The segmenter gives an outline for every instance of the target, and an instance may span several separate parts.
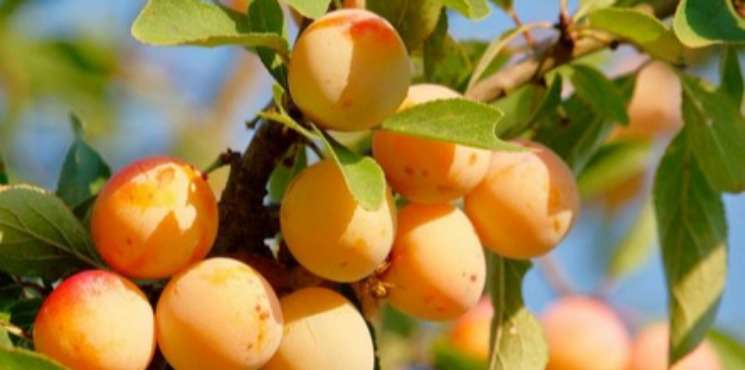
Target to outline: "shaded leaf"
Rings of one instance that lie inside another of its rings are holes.
[[[271,175],[268,184],[268,194],[270,199],[274,202],[278,203],[282,200],[287,187],[292,179],[303,169],[307,166],[307,157],[305,147],[304,145],[297,145],[289,154],[274,170]],[[290,162],[289,165],[285,162]]]
[[[711,330],[707,336],[707,341],[713,346],[717,353],[724,370],[738,370],[745,369],[745,345],[726,333],[716,330]]]
[[[462,46],[448,34],[448,22],[447,13],[443,10],[435,29],[428,39],[424,42],[423,49],[423,65],[426,81],[447,86],[455,90],[462,91],[465,84],[472,70],[473,66]]]
[[[608,274],[611,279],[619,279],[641,267],[650,258],[656,235],[656,231],[655,214],[651,202],[647,202],[642,208],[635,221],[620,241],[613,249],[613,253],[608,268]]]
[[[683,44],[693,48],[706,46],[719,43],[740,43],[745,42],[745,20],[736,13],[730,0],[681,0],[674,17],[673,26],[675,33]]]
[[[739,193],[745,190],[745,151],[742,146],[745,141],[745,119],[740,112],[739,108],[726,96],[706,85],[704,81],[690,76],[682,76],[683,93],[682,110],[684,122],[691,133],[690,139],[692,150],[702,170],[716,190]]]
[[[262,33],[272,33],[286,39],[287,35],[287,28],[284,19],[284,13],[277,0],[255,0],[249,5],[248,16],[248,28],[251,32]],[[265,67],[280,85],[287,86],[287,68],[282,59],[282,56],[270,48],[258,46],[256,51]]]
[[[442,7],[442,3],[436,0],[414,0],[402,1],[380,0],[366,0],[367,9],[372,11],[386,18],[396,29],[406,45],[408,50],[415,50],[420,48],[425,40],[429,37],[436,28]]]
[[[719,89],[720,93],[730,98],[736,107],[740,107],[743,99],[743,91],[745,90],[742,72],[740,66],[737,50],[732,47],[727,47],[722,50],[722,56],[720,64],[720,79],[721,83]]]
[[[0,154],[0,185],[3,185],[8,184],[8,177],[7,175],[5,163],[1,153]]]
[[[288,5],[292,7],[304,16],[308,18],[315,19],[320,17],[324,15],[327,11],[329,7],[331,0],[285,0]]]
[[[576,94],[588,104],[597,114],[619,123],[628,123],[629,119],[626,108],[626,103],[622,94],[612,81],[608,80],[601,72],[589,66],[574,63],[568,71],[569,77],[576,90]]]
[[[581,195],[584,199],[594,198],[612,189],[620,183],[640,173],[644,172],[649,163],[652,153],[652,147],[650,142],[643,140],[618,140],[602,146],[590,160],[578,178],[578,184]]]
[[[596,10],[612,6],[617,0],[579,0],[579,7],[577,11],[574,15],[575,19],[579,19],[583,17],[589,13]]]
[[[496,129],[503,116],[502,112],[495,107],[463,99],[444,99],[415,105],[388,118],[382,124],[383,129],[404,134],[489,149],[510,150],[520,150],[519,147],[501,140],[496,136]]]
[[[266,47],[272,49],[281,54],[286,55],[288,51],[288,44],[286,39],[272,32],[249,32],[245,15],[220,6],[215,4],[199,0],[149,0],[134,22],[132,28],[132,35],[139,41],[146,44],[157,46],[192,45],[199,46],[240,45],[250,47]]]
[[[86,265],[90,266],[103,267],[95,253],[88,235],[85,229],[61,200],[39,188],[23,185],[0,187],[0,270],[19,276],[37,276],[50,279],[55,279]]]
[[[112,175],[109,167],[99,154],[89,145],[84,141],[82,125],[76,116],[71,117],[75,138],[66,155],[59,179],[56,194],[72,209],[89,204],[106,181]]]
[[[505,116],[497,128],[499,136],[506,139],[511,139],[517,137],[533,126],[548,116],[554,113],[561,102],[562,78],[558,75],[553,80],[548,90],[543,86],[532,84],[526,84],[511,92],[505,97],[494,102],[493,105],[504,112]]]
[[[675,363],[695,348],[705,336],[714,321],[725,286],[727,265],[727,227],[721,195],[712,188],[694,157],[692,150],[691,136],[693,132],[688,125],[669,145],[657,171],[653,193],[658,228],[668,292],[668,306],[670,321],[670,344],[669,355],[671,364]]]
[[[640,10],[628,8],[605,8],[592,12],[587,16],[591,27],[602,30],[629,41],[656,58],[668,61],[675,64],[682,64],[683,60],[682,56],[683,48],[674,33],[666,27],[663,23],[653,16]]]
[[[489,13],[489,8],[486,0],[438,0],[444,5],[457,11],[471,19],[480,19],[486,17]]]
[[[5,348],[0,345],[0,369],[7,370],[66,370],[66,368],[41,354],[27,350],[18,348]]]
[[[524,305],[522,288],[524,276],[532,265],[529,261],[508,260],[493,253],[488,253],[489,280],[487,286],[494,310],[491,333],[489,370],[531,370],[544,369],[548,361],[548,350],[540,323],[528,310]]]

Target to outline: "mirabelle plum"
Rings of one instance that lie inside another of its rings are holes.
[[[337,165],[332,160],[323,160],[303,170],[289,185],[283,199],[280,212],[280,219],[282,234],[292,255],[306,268],[315,274],[330,280],[342,282],[357,281],[373,272],[385,259],[391,248],[395,231],[395,206],[389,189],[386,194],[387,200],[376,210],[370,211],[362,208],[351,194]]]
[[[491,322],[494,312],[489,298],[483,298],[478,304],[456,320],[451,329],[449,337],[451,345],[460,352],[473,358],[478,360],[487,361],[489,354],[489,344],[491,332]]]
[[[517,142],[528,150],[519,152],[498,151],[493,154],[490,169],[483,181],[465,197],[465,210],[475,227],[482,241],[486,247],[503,256],[518,259],[526,259],[545,254],[557,245],[571,229],[579,211],[579,196],[576,183],[572,172],[560,158],[549,149],[539,144],[525,141]]]
[[[313,287],[302,289],[282,298],[280,302],[285,320],[285,330],[279,349],[271,360],[265,365],[264,370],[372,370],[374,365],[374,349],[370,333],[362,316],[352,304],[339,294],[329,289]]]
[[[167,277],[204,258],[210,250],[216,236],[218,221],[217,203],[209,185],[198,170],[187,164],[167,157],[152,157],[132,163],[115,174],[106,184],[100,193],[94,207],[91,220],[92,235],[96,248],[107,263],[117,271],[134,278],[151,279]]]
[[[62,282],[45,300],[35,320],[33,340],[36,350],[56,360],[67,367],[77,370],[95,370],[146,369],[151,360],[155,350],[155,332],[153,310],[145,296],[135,284],[113,273],[101,270],[90,270],[76,274]]]
[[[657,323],[650,326],[642,330],[637,336],[633,344],[632,351],[631,362],[627,370],[667,370],[668,338],[668,326],[663,323]],[[676,364],[669,369],[671,370],[721,370],[722,366],[717,355],[708,342],[704,341],[692,352]]]
[[[261,368],[274,354],[280,344],[283,328],[282,315],[278,300],[273,290],[260,274],[247,265],[231,258],[211,258],[198,263],[187,270],[178,274],[168,283],[159,300],[156,310],[156,320],[158,343],[167,361],[175,368],[181,370],[253,370]]]
[[[681,86],[678,76],[669,66],[662,62],[653,62],[641,69],[638,74],[634,91],[628,110],[630,121],[627,126],[617,128],[612,137],[617,138],[621,137],[650,138],[661,136],[673,135],[682,127],[681,108]]]
[[[391,256],[390,266],[382,277],[383,281],[390,285],[389,298],[392,306],[415,317],[430,320],[444,320],[453,319],[463,314],[477,303],[483,290],[485,279],[485,257],[477,235],[467,217],[458,209],[449,205],[426,205],[411,203],[399,211],[398,219],[399,225]]]
[[[408,55],[404,44],[394,28],[382,17],[363,9],[343,9],[329,13],[313,22],[300,36],[292,52],[288,73],[290,94],[301,110],[316,123],[324,128],[343,131],[352,131],[371,128],[393,113],[403,100],[409,85],[410,69]]]
[[[346,8],[356,8],[365,9],[366,7],[366,0],[344,0],[343,3],[343,7]]]
[[[628,362],[631,348],[630,338],[622,321],[611,309],[599,301],[588,297],[574,296],[561,299],[550,306],[542,318],[544,333],[549,349],[549,362],[546,370],[625,370]]]
[[[445,203],[461,197],[478,185],[487,172],[491,156],[489,151],[457,144],[417,137],[384,130],[376,131],[373,137],[373,155],[384,170],[393,189],[410,200],[421,203]],[[417,104],[434,100],[459,97],[458,93],[442,86],[427,84],[420,84],[411,87],[400,109],[405,109]]]

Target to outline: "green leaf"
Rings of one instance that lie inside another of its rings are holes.
[[[513,0],[491,0],[494,4],[502,9],[502,10],[507,11],[511,11],[513,8]]]
[[[645,140],[622,140],[603,145],[591,159],[578,178],[579,191],[584,199],[591,199],[612,189],[620,183],[644,171],[650,160],[652,153],[651,143]]]
[[[676,64],[683,64],[683,48],[674,33],[655,17],[640,10],[627,8],[603,8],[589,14],[588,18],[591,27],[605,31],[623,39],[628,40],[654,57]]]
[[[284,13],[277,0],[254,0],[250,5],[248,11],[248,28],[251,32],[262,33],[272,33],[286,39],[287,35],[287,28],[284,19]],[[280,85],[287,86],[287,68],[281,56],[270,48],[258,46],[256,51],[265,67]]]
[[[690,76],[682,76],[683,93],[682,112],[685,125],[691,132],[690,138],[693,152],[703,172],[716,190],[737,193],[745,191],[745,151],[742,146],[745,141],[745,119],[740,112],[739,108],[726,96],[706,85],[704,81]]]
[[[546,28],[550,27],[550,24],[542,23],[530,23],[515,28],[506,32],[502,35],[491,42],[474,69],[468,84],[469,89],[475,84],[481,80],[485,71],[504,48],[516,37],[521,35],[525,32],[535,28]]]
[[[740,43],[745,42],[745,19],[737,14],[730,0],[680,0],[673,22],[673,28],[680,41],[687,46],[694,48],[720,43]]]
[[[532,265],[529,261],[508,260],[492,253],[488,253],[489,282],[487,288],[490,294],[494,313],[491,326],[492,332],[490,344],[491,352],[488,370],[529,370],[544,369],[548,361],[548,350],[540,323],[528,310],[524,305],[522,292],[523,278]]]
[[[1,153],[0,154],[0,185],[3,185],[8,184],[8,177],[7,175],[5,163]]]
[[[505,113],[504,118],[496,129],[499,136],[508,139],[517,137],[533,126],[535,122],[539,122],[548,115],[554,112],[561,103],[561,96],[562,80],[559,75],[552,81],[548,90],[542,86],[534,84],[526,84],[511,92],[505,97],[492,104]]]
[[[579,7],[577,11],[574,16],[575,19],[579,19],[583,17],[589,13],[596,10],[612,6],[617,0],[579,0]]]
[[[71,209],[75,209],[90,202],[111,175],[110,168],[96,151],[84,141],[82,125],[76,116],[71,117],[75,138],[73,143],[67,152],[59,179],[56,193]]]
[[[305,147],[304,145],[297,145],[281,163],[275,168],[270,177],[268,184],[268,193],[269,197],[273,202],[278,203],[282,200],[287,187],[292,179],[303,169],[307,166],[307,157]]]
[[[380,208],[385,200],[386,190],[386,182],[384,173],[382,169],[375,160],[368,156],[364,156],[351,151],[337,142],[331,137],[320,131],[317,127],[313,126],[314,129],[327,150],[328,154],[337,164],[340,168],[345,180],[347,186],[354,197],[364,210],[376,210]]]
[[[448,34],[448,22],[447,13],[443,10],[435,29],[423,45],[423,60],[424,74],[428,82],[447,86],[460,91],[470,75],[473,66],[462,46]]]
[[[714,348],[723,367],[723,370],[738,370],[745,369],[745,345],[726,333],[716,330],[711,330],[707,336],[707,340]]]
[[[651,202],[647,202],[642,208],[635,221],[621,241],[614,247],[613,252],[608,269],[608,274],[610,278],[616,280],[636,270],[648,260],[651,255],[652,249],[656,235],[656,226],[654,209]]]
[[[41,354],[20,348],[9,348],[0,346],[0,369],[7,370],[66,370],[66,368]]]
[[[286,39],[272,32],[252,32],[247,29],[249,25],[244,15],[212,3],[200,0],[150,0],[135,20],[131,30],[134,38],[143,43],[156,46],[190,45],[211,47],[223,45],[240,45],[248,47],[264,47],[269,48],[285,56],[288,52],[288,44]]]
[[[727,47],[722,50],[722,58],[720,64],[720,83],[719,92],[724,95],[730,98],[736,107],[740,107],[742,103],[744,86],[743,77],[740,66],[737,50],[732,47]]]
[[[501,140],[496,136],[496,129],[503,116],[502,112],[495,107],[463,99],[445,99],[419,104],[396,114],[385,120],[382,124],[382,128],[391,131],[431,139],[456,143],[481,148],[499,150],[521,150],[519,147]]]
[[[285,2],[299,12],[299,13],[308,18],[315,19],[320,17],[324,15],[327,11],[329,7],[331,0],[285,0]]]
[[[471,19],[481,19],[485,17],[489,14],[489,8],[486,0],[437,0],[444,5],[457,11]]]
[[[366,0],[367,9],[372,11],[386,18],[396,29],[406,45],[408,50],[416,50],[420,48],[425,40],[430,36],[437,26],[442,8],[442,4],[436,0],[414,0],[402,1],[380,0]]]
[[[485,361],[478,359],[472,357],[459,351],[451,345],[446,340],[439,340],[434,343],[432,348],[433,354],[433,365],[435,370],[486,370],[488,365]]]
[[[671,331],[669,356],[671,364],[677,362],[697,346],[705,336],[714,321],[725,286],[727,265],[727,224],[721,195],[712,188],[692,153],[692,131],[688,125],[671,143],[662,159],[657,172],[653,193],[660,241],[668,291],[668,305]]]
[[[84,266],[104,267],[95,253],[88,235],[85,229],[61,200],[41,189],[25,185],[0,187],[0,270],[19,276],[37,276],[50,279],[55,279]]]
[[[599,71],[591,67],[579,64],[573,64],[567,71],[570,79],[576,90],[576,94],[582,99],[594,110],[596,114],[604,116],[611,120],[621,123],[628,123],[629,119],[626,108],[626,103],[619,89]]]

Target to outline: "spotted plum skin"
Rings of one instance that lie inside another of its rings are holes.
[[[142,279],[154,279],[168,277],[205,257],[211,248],[216,236],[218,221],[217,203],[211,189],[198,170],[183,162],[167,157],[151,157],[134,162],[117,172],[106,184],[100,193],[94,207],[91,220],[91,231],[96,248],[102,257],[114,270],[130,277]]]
[[[628,363],[631,347],[631,341],[625,326],[619,317],[612,309],[596,299],[582,296],[568,296],[552,304],[541,317],[545,336],[549,349],[549,362],[546,370],[625,370]]]
[[[280,302],[285,320],[285,332],[278,351],[263,370],[315,370],[319,369],[330,370],[372,370],[374,366],[374,349],[369,330],[361,314],[349,301],[339,294],[329,289],[314,287],[299,290],[282,298]]]
[[[327,14],[316,20],[303,31],[293,49],[288,70],[288,82],[291,95],[302,112],[323,128],[342,131],[364,130],[375,126],[395,111],[406,95],[410,79],[410,64],[405,46],[395,29],[382,17],[363,9],[342,9]]]
[[[365,210],[354,198],[348,189],[339,167],[332,160],[323,160],[303,170],[289,185],[282,202],[280,213],[280,222],[283,237],[290,251],[300,264],[313,273],[329,280],[341,282],[350,282],[359,280],[369,275],[384,262],[392,246],[396,226],[395,207],[390,190],[386,189],[386,199],[377,210]]]
[[[546,254],[555,247],[567,234],[577,219],[580,208],[579,194],[573,173],[563,161],[549,149],[540,144],[526,141],[519,141],[515,143],[525,147],[526,151],[498,151],[493,154],[490,168],[484,180],[465,197],[465,211],[473,223],[484,245],[501,256],[516,259],[527,259]]]
[[[146,369],[152,358],[156,347],[154,317],[152,307],[140,289],[130,281],[116,274],[101,270],[87,270],[79,273],[65,280],[45,299],[35,320],[33,337],[35,349],[73,370],[119,370],[123,369],[142,370]]]
[[[655,323],[643,329],[635,338],[632,349],[631,362],[626,370],[668,370],[667,361],[669,332],[668,325],[664,323]],[[669,369],[672,370],[724,370],[715,351],[707,341],[704,341],[690,353]]]
[[[449,205],[426,205],[411,203],[399,211],[399,226],[390,259],[390,265],[382,277],[383,281],[389,285],[389,299],[392,306],[410,315],[427,320],[450,320],[462,315],[477,303],[484,287],[486,270],[484,254],[477,235],[467,217],[458,209]]]
[[[275,353],[282,337],[283,323],[282,313],[275,292],[262,276],[246,264],[234,259],[220,257],[207,259],[178,274],[169,282],[161,295],[156,308],[156,322],[158,342],[163,355],[172,366],[179,370],[253,370],[261,368]]]
[[[374,132],[373,141],[373,155],[384,170],[386,177],[394,190],[410,200],[419,203],[447,203],[461,197],[478,185],[487,173],[491,157],[489,150],[470,147],[453,143],[429,139],[383,130]],[[406,98],[399,109],[404,110],[415,105],[440,99],[458,98],[460,94],[443,86],[428,84],[411,85]]]

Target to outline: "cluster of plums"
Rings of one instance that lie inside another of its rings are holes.
[[[549,351],[548,370],[667,370],[668,340],[668,326],[664,323],[654,323],[643,328],[632,341],[622,320],[613,309],[600,300],[585,296],[568,296],[553,303],[542,315],[541,319]],[[455,321],[449,331],[448,338],[453,347],[463,355],[473,359],[487,361],[489,350],[490,324],[493,312],[490,302],[484,299],[476,306]],[[704,341],[692,352],[669,369],[674,370],[722,370],[723,368],[715,351],[708,341]]]
[[[215,239],[218,215],[215,198],[201,174],[190,166],[169,158],[153,158],[135,162],[113,176],[102,190],[93,209],[91,225],[95,248],[115,273],[101,270],[85,271],[64,280],[45,301],[35,322],[34,342],[37,349],[73,369],[146,369],[157,344],[168,362],[178,370],[305,370],[372,370],[375,350],[363,317],[346,298],[327,288],[304,288],[279,299],[260,273],[236,259],[206,258]],[[566,235],[577,215],[580,204],[572,172],[552,151],[536,143],[519,141],[524,151],[496,152],[379,130],[373,133],[373,155],[384,170],[390,187],[386,201],[376,210],[365,209],[355,200],[335,162],[322,160],[301,171],[289,185],[281,205],[280,220],[283,240],[296,260],[309,271],[332,282],[357,282],[374,274],[386,287],[390,304],[408,314],[426,320],[453,320],[475,306],[483,294],[486,270],[482,245],[504,257],[527,259],[547,253]],[[289,63],[289,88],[293,99],[306,116],[327,130],[356,131],[373,128],[389,115],[423,102],[460,96],[455,92],[437,85],[410,85],[410,63],[404,43],[391,25],[381,17],[361,9],[334,10],[311,24],[299,37]],[[170,279],[157,302],[155,313],[138,286],[126,279]],[[394,203],[393,190],[409,202],[398,211]],[[462,199],[464,211],[452,205]]]

